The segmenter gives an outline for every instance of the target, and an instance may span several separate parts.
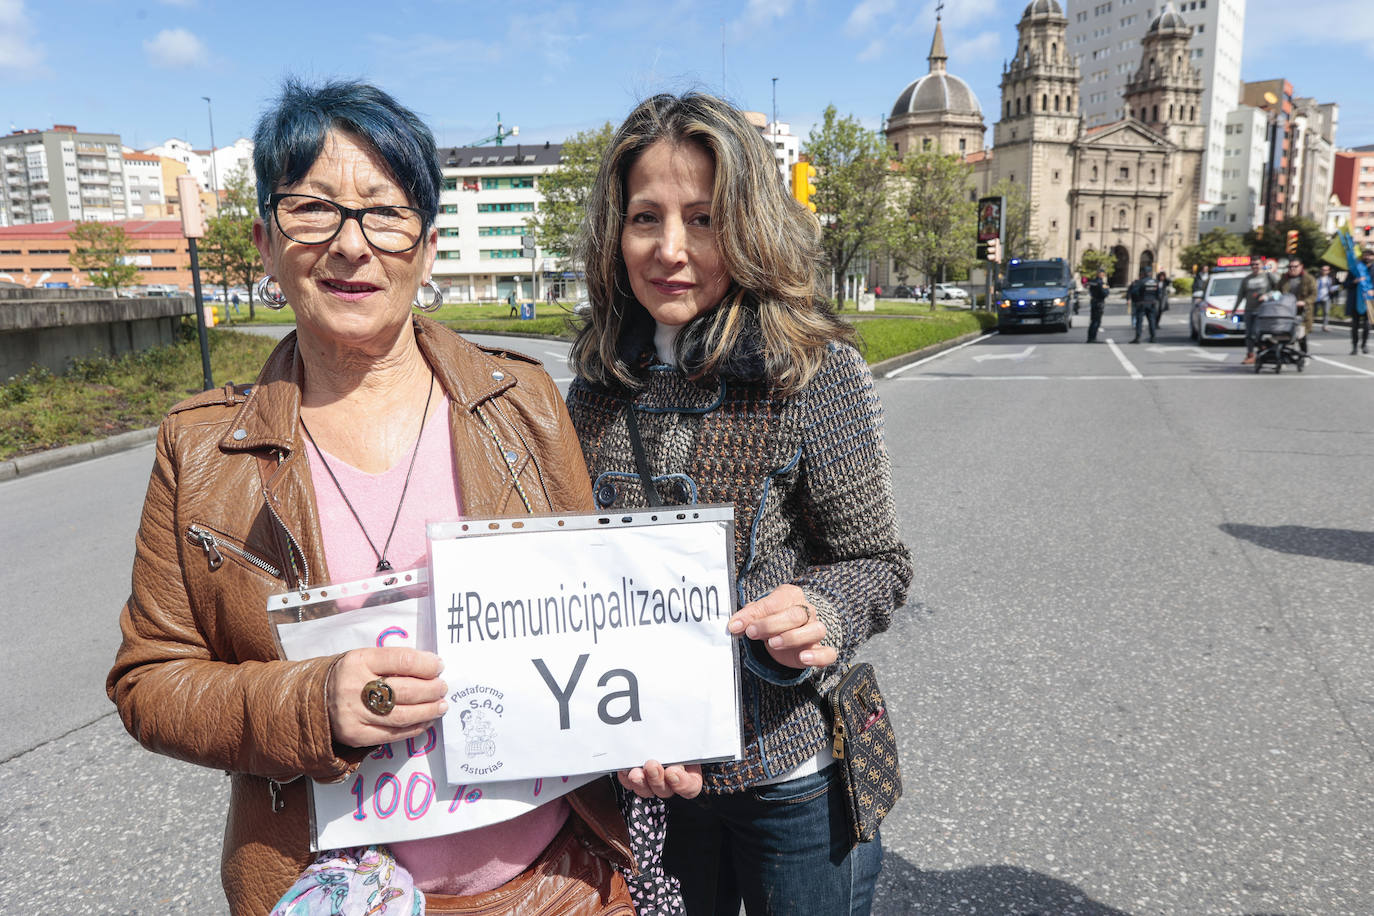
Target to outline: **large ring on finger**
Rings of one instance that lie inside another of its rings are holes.
[[[384,679],[378,678],[366,683],[362,689],[362,702],[370,711],[379,716],[386,716],[395,708],[395,696],[392,688]]]

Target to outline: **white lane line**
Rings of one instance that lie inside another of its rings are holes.
[[[1226,360],[1226,354],[1207,351],[1198,346],[1156,345],[1148,348],[1149,352],[1164,353],[1179,351],[1189,352],[1196,356],[1216,362]]]
[[[987,360],[1006,360],[1023,361],[1029,357],[1036,349],[1036,345],[1029,345],[1022,351],[1018,353],[992,353],[982,354],[972,357],[977,362],[981,362]]]
[[[1106,342],[1112,352],[1127,372],[1132,379],[1142,379],[1143,375],[1136,368],[1126,357],[1114,340],[1110,338],[1106,338]]]
[[[1311,355],[1310,359],[1368,376],[1374,376],[1374,371],[1373,371],[1350,365],[1328,358],[1316,355]]]
[[[983,335],[917,361],[900,367],[885,373],[884,377],[890,379],[895,378],[909,369],[917,367],[971,345],[983,341],[999,332],[993,330],[987,334]]]
[[[566,352],[559,351],[547,350],[542,351],[547,355],[556,357],[563,358],[567,356]]]

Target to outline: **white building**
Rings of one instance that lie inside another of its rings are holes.
[[[1198,229],[1204,233],[1229,217],[1229,212],[1215,205],[1222,201],[1226,115],[1238,105],[1245,9],[1245,0],[1183,0],[1177,4],[1155,0],[1066,0],[1068,53],[1079,56],[1083,79],[1081,103],[1086,127],[1091,128],[1113,122],[1127,116],[1123,96],[1126,82],[1139,66],[1139,45],[1147,27],[1162,10],[1173,6],[1194,29],[1189,46],[1193,65],[1203,76],[1202,122],[1206,128]]]
[[[792,134],[789,123],[783,122],[769,122],[765,114],[746,110],[744,114],[751,124],[759,130],[774,151],[774,156],[784,182],[790,184],[791,166],[799,161],[800,147],[800,138]]]
[[[0,139],[0,226],[73,220],[113,221],[127,219],[122,150],[119,135],[80,132],[72,125],[55,125],[51,130],[16,130]]]
[[[203,191],[222,190],[226,180],[242,164],[246,162],[250,183],[253,179],[252,159],[254,147],[252,141],[246,138],[239,138],[230,145],[212,150],[197,150],[187,142],[178,138],[169,138],[163,144],[143,151],[148,154],[168,158],[182,163],[187,167],[188,173],[195,178]]]
[[[129,219],[159,219],[167,215],[161,159],[155,155],[125,151],[123,155],[123,168]]]
[[[576,273],[560,271],[559,253],[536,249],[533,259],[522,254],[522,237],[530,234],[525,222],[536,214],[543,198],[538,188],[539,177],[560,165],[562,144],[546,144],[531,147],[522,145],[444,148],[439,150],[443,179],[437,225],[439,237],[433,276],[449,301],[499,301],[514,291],[520,300],[542,300],[550,288],[561,301],[575,301],[580,295]]]
[[[1339,111],[1337,103],[1319,103],[1313,98],[1294,98],[1294,135],[1293,144],[1295,151],[1293,199],[1296,203],[1296,215],[1311,219],[1320,224],[1325,222],[1333,185],[1335,142]]]
[[[1232,233],[1243,233],[1262,224],[1264,220],[1264,187],[1265,165],[1268,148],[1267,138],[1268,118],[1264,111],[1250,106],[1240,105],[1227,114],[1223,132],[1223,178],[1220,202],[1216,205],[1222,217],[1207,228],[1214,228],[1218,225]]]

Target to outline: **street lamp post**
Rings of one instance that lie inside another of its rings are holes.
[[[209,125],[211,144],[210,154],[211,166],[212,193],[215,197],[216,209],[216,213],[218,206],[218,195],[217,178],[215,156],[215,143],[213,129],[213,120],[211,98],[203,96],[202,98],[207,102],[207,114],[209,121]]]

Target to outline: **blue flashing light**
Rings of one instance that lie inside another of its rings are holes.
[[[1020,263],[1021,259],[1012,259],[1008,262],[1010,266],[1014,266]]]

